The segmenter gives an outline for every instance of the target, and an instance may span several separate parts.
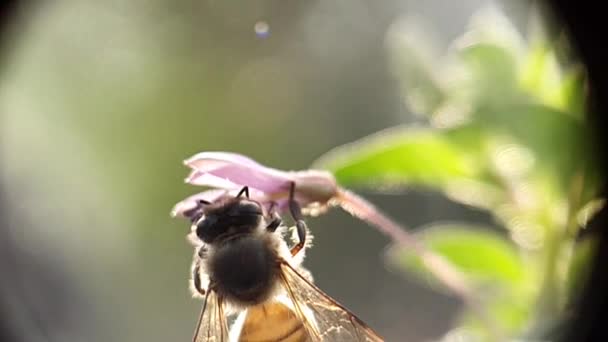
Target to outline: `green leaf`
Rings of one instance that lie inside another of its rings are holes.
[[[490,182],[485,173],[483,157],[479,137],[481,133],[476,127],[464,127],[447,131],[419,128],[406,128],[400,127],[375,134],[353,143],[336,148],[325,155],[313,164],[314,168],[326,169],[332,172],[341,184],[350,186],[359,185],[387,187],[402,185],[422,185],[440,187],[452,180],[478,179]]]
[[[606,202],[605,198],[595,198],[587,203],[580,209],[576,215],[576,221],[581,227],[585,227],[592,218],[605,206]]]
[[[594,169],[594,165],[589,165],[589,157],[588,139],[585,139],[586,125],[570,115],[550,107],[536,104],[523,104],[515,103],[491,108],[480,108],[477,117],[483,117],[486,131],[493,136],[505,136],[512,137],[516,143],[529,150],[534,158],[537,171],[547,172],[547,177],[555,177],[559,189],[563,194],[567,193],[574,175],[580,172],[583,165],[587,168],[585,177],[591,179]]]
[[[408,128],[400,127],[375,134],[350,144],[339,147],[329,152],[313,164],[313,168],[325,169],[332,172],[340,184],[349,187],[363,186],[377,190],[393,190],[406,186],[419,186],[426,187],[442,192],[451,199],[462,203],[483,208],[492,208],[505,200],[502,186],[493,173],[487,160],[485,132],[477,125],[470,124],[451,129],[439,130],[427,128]]]
[[[427,248],[443,257],[475,284],[508,289],[513,288],[521,288],[527,279],[524,264],[518,253],[517,247],[507,239],[492,231],[480,227],[463,224],[446,224],[429,227],[417,235]],[[388,262],[399,270],[425,277],[430,276],[418,257],[409,250],[394,246],[389,249],[387,256]]]
[[[534,307],[531,296],[513,294],[502,294],[494,296],[489,296],[484,299],[483,303],[486,308],[487,314],[498,324],[501,331],[511,334],[520,332],[532,315]],[[488,330],[486,325],[481,321],[478,316],[469,311],[465,311],[459,319],[464,326],[476,335],[482,337],[479,341],[491,341],[493,337]]]
[[[563,103],[563,110],[581,120],[585,118],[586,96],[585,97],[586,89],[586,77],[582,67],[576,67],[565,74],[560,89],[560,97]]]
[[[522,63],[519,73],[520,83],[521,87],[529,94],[536,98],[543,104],[559,109],[564,109],[565,102],[561,95],[560,86],[562,77],[559,65],[553,49],[544,43],[538,43],[534,46],[530,48],[527,56]]]
[[[479,43],[464,47],[459,51],[461,59],[468,70],[471,76],[468,86],[475,95],[475,102],[474,107],[480,106],[501,104],[510,102],[521,97],[520,91],[517,86],[517,61],[515,56],[507,49],[499,45],[488,43]]]

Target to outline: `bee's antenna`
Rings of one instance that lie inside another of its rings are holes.
[[[249,190],[248,186],[244,186],[239,192],[236,196],[237,198],[244,194],[245,194],[246,198],[249,198]]]
[[[190,219],[190,221],[194,224],[199,221],[199,219],[203,216],[204,212],[203,205],[208,205],[212,203],[208,201],[203,199],[198,199],[196,202],[196,207],[189,210],[183,212],[184,216]]]

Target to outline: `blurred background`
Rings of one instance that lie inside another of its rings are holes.
[[[21,341],[189,341],[202,303],[191,298],[187,287],[192,250],[184,238],[190,227],[186,221],[168,217],[173,204],[199,190],[182,182],[187,172],[181,161],[199,151],[232,151],[245,154],[267,165],[286,170],[304,169],[328,150],[386,128],[403,124],[428,125],[429,119],[420,115],[406,87],[420,76],[399,65],[402,32],[429,51],[448,51],[453,41],[471,28],[471,18],[480,13],[492,13],[484,25],[500,28],[506,20],[522,38],[529,31],[532,5],[526,2],[464,1],[273,1],[86,1],[27,2],[16,10],[5,30],[0,58],[0,185],[5,195],[0,256],[0,301],[10,320],[5,322]],[[431,287],[428,282],[396,271],[384,261],[388,238],[338,209],[307,221],[315,236],[315,247],[309,252],[305,265],[313,272],[317,285],[357,314],[389,341],[427,341],[440,339],[461,319],[459,299]],[[420,227],[432,222],[468,222],[510,237],[487,210],[449,199],[440,193],[414,187],[402,192],[361,189],[361,193],[407,227]],[[429,57],[429,69],[439,69]]]

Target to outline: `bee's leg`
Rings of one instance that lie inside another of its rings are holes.
[[[249,198],[249,191],[248,186],[244,186],[239,192],[236,196],[237,198],[240,197],[241,197],[241,195],[245,194],[246,198]]]
[[[204,244],[203,246],[198,247],[196,253],[198,257],[198,258],[203,259],[206,257],[207,249]],[[197,262],[198,264],[198,261]]]
[[[282,224],[282,220],[278,213],[275,211],[276,203],[272,202],[268,210],[269,215],[271,219],[267,226],[266,225],[266,230],[270,231],[271,232],[275,232],[278,227]]]
[[[289,202],[289,207],[291,215],[294,220],[296,224],[298,239],[299,240],[297,244],[291,248],[291,252],[292,256],[296,255],[305,245],[306,237],[307,226],[303,219],[300,206],[295,199],[295,182],[292,182],[290,187]]]
[[[204,296],[206,292],[202,287],[201,283],[200,274],[200,265],[197,263],[193,268],[193,272],[192,276],[194,288],[201,296]]]
[[[206,292],[202,287],[201,282],[200,268],[200,264],[201,260],[205,258],[207,250],[206,250],[205,246],[201,246],[195,249],[195,253],[193,258],[192,277],[192,281],[193,289],[197,292],[202,296],[204,296]]]

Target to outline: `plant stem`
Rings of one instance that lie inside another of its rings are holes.
[[[409,233],[401,226],[378,209],[368,201],[353,192],[340,188],[337,192],[336,200],[338,205],[346,211],[373,226],[389,237],[396,243],[404,247],[408,248],[420,258],[428,270],[445,286],[460,298],[479,318],[487,327],[489,332],[494,336],[493,341],[504,341],[503,335],[498,325],[487,312],[462,273],[457,270],[444,258],[428,249],[424,244]]]
[[[562,247],[570,241],[576,234],[579,229],[576,216],[582,205],[582,196],[584,185],[584,177],[582,172],[578,172],[573,178],[568,195],[568,211],[566,221],[564,226],[558,227],[561,229],[546,229],[547,235],[545,239],[545,251],[543,263],[544,271],[538,299],[538,303],[532,333],[538,335],[537,330],[541,334],[545,331],[545,327],[553,322],[547,322],[547,317],[555,317],[556,313],[560,312],[564,290],[562,287],[565,279],[558,274],[557,265]],[[550,227],[550,220],[546,227]],[[541,336],[532,336],[535,337],[543,337]]]
[[[539,314],[539,317],[549,317],[554,316],[557,311],[559,306],[558,295],[559,291],[558,286],[559,282],[557,278],[557,261],[561,243],[559,234],[554,233],[546,238],[546,252],[544,256],[544,273],[540,291],[538,310]]]

